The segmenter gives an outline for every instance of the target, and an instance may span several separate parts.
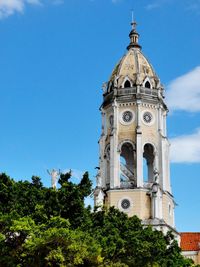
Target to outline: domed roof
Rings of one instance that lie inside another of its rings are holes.
[[[110,78],[109,82],[114,85],[115,88],[121,88],[126,87],[125,84],[127,80],[131,86],[128,87],[134,87],[132,86],[140,85],[145,87],[146,82],[148,82],[148,87],[152,88],[156,88],[160,86],[159,79],[154,70],[152,66],[144,55],[141,51],[141,47],[138,43],[139,34],[136,31],[136,22],[132,22],[133,28],[130,34],[129,34],[131,41],[128,47],[127,46],[128,51],[120,60],[114,69]]]

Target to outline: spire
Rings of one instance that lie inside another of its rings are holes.
[[[129,35],[130,39],[130,43],[128,47],[127,46],[128,51],[130,48],[135,48],[133,47],[141,49],[141,46],[138,44],[139,34],[138,34],[136,29],[137,25],[137,24],[133,17],[133,11],[132,13],[132,21],[131,23],[132,29]]]

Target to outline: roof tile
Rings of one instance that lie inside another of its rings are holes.
[[[180,233],[181,239],[181,249],[184,251],[199,251],[200,249],[200,232],[188,232],[184,233]]]

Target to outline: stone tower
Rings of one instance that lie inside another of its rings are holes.
[[[170,185],[169,156],[169,143],[167,136],[166,118],[168,111],[167,107],[164,101],[164,89],[159,79],[150,63],[141,51],[141,47],[138,42],[139,36],[136,29],[136,23],[132,21],[132,29],[129,35],[130,39],[130,43],[127,48],[127,52],[120,60],[114,69],[108,82],[103,85],[103,102],[101,106],[102,122],[102,133],[99,141],[100,149],[100,161],[99,170],[97,176],[97,184],[94,195],[96,207],[104,205],[108,207],[114,206],[130,216],[137,215],[142,221],[144,225],[153,225],[153,227],[164,232],[171,230],[176,233],[174,219],[174,210],[175,204]]]

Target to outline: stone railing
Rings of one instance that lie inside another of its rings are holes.
[[[135,87],[131,88],[124,88],[116,89],[116,94],[120,96],[121,95],[134,95],[138,93],[139,94],[143,95],[147,95],[155,97],[158,96],[158,90],[156,89],[147,88],[143,87],[139,87],[138,89]]]
[[[128,178],[127,179],[131,180],[135,177],[134,176],[133,172],[129,169],[128,170],[127,166],[121,163],[120,164],[120,169],[123,175],[126,175],[124,176]]]
[[[145,187],[143,188],[151,189],[153,184],[153,183],[144,182],[143,186]]]
[[[132,94],[136,94],[137,92],[137,88],[135,87],[133,88],[127,88],[117,89],[117,95],[123,95]]]
[[[126,188],[126,189],[130,188],[134,188],[134,181],[121,181],[120,184],[120,188]]]
[[[140,89],[140,93],[142,94],[154,96],[158,96],[158,90],[157,89],[153,89],[142,87]]]

